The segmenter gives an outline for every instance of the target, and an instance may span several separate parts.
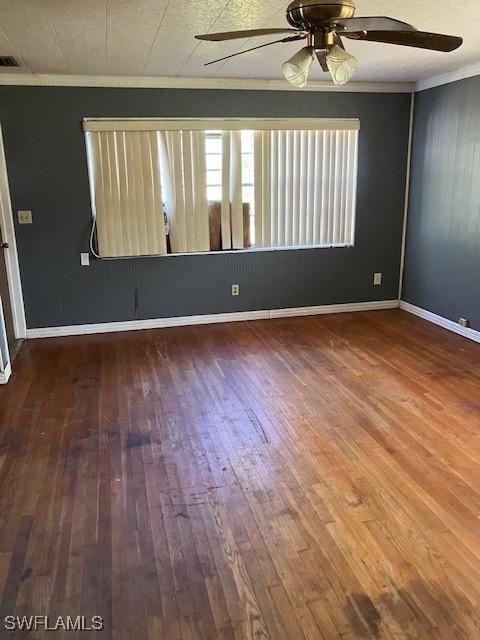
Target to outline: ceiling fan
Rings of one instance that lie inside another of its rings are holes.
[[[451,52],[461,46],[463,39],[459,37],[419,31],[409,24],[389,17],[355,17],[355,0],[323,0],[319,2],[312,0],[293,0],[288,6],[286,12],[287,20],[292,28],[273,28],[213,33],[194,36],[199,40],[216,41],[243,39],[258,36],[288,34],[281,38],[207,63],[212,64],[258,49],[278,43],[307,40],[307,45],[283,64],[283,74],[288,81],[295,86],[302,87],[306,85],[312,64],[316,55],[323,71],[330,72],[335,84],[342,85],[349,81],[358,66],[358,62],[354,56],[346,52],[341,38],[393,44],[445,52]]]

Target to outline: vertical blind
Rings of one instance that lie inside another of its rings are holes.
[[[206,134],[208,123],[190,128],[172,127],[164,130],[159,121],[98,122],[85,124],[93,210],[96,222],[98,251],[100,257],[118,257],[142,255],[163,255],[167,253],[167,232],[169,239],[169,250],[173,253],[210,251],[209,210],[206,181]],[[256,247],[287,247],[354,244],[358,142],[358,120],[345,123],[302,127],[293,120],[289,124],[274,129],[274,124],[255,127],[254,133],[254,222]],[[244,205],[242,195],[242,150],[241,123],[222,131],[221,184],[221,236],[223,249],[240,249],[244,247]]]
[[[222,148],[223,152],[222,165],[222,245],[224,249],[239,249],[244,248],[243,221],[242,178],[241,130],[222,131]]]
[[[256,131],[255,136],[255,187],[256,247],[314,246],[319,245],[348,245],[353,243],[356,196],[356,186],[358,143],[358,130],[298,130],[292,131],[277,130],[273,131]]]
[[[96,222],[98,251],[100,257],[118,257],[148,255],[162,255],[166,253],[166,240],[164,219],[162,213],[162,190],[157,132],[115,131],[99,131],[87,133],[89,154],[88,155],[93,209]]]
[[[205,131],[181,131],[159,131],[160,145],[161,170],[164,183],[164,204],[169,224],[171,249],[175,253],[206,251],[210,250],[209,231],[208,207],[206,183]]]

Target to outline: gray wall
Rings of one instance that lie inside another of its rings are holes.
[[[34,225],[16,227],[29,328],[150,318],[389,299],[397,298],[398,288],[410,98],[409,94],[382,94],[246,91],[119,89],[33,87],[0,87],[0,119],[3,129],[14,211],[27,208],[33,211]],[[355,248],[320,249],[219,255],[187,256],[92,262],[91,268],[80,267],[80,252],[87,251],[91,215],[84,139],[81,127],[82,117],[137,117],[159,116],[342,117],[357,117],[361,119],[356,237]],[[376,270],[384,273],[384,286],[374,288],[372,275]],[[231,283],[241,284],[241,297],[231,298]]]
[[[411,187],[403,300],[454,321],[461,317],[469,318],[472,328],[480,331],[480,77],[475,77],[418,93],[416,97],[413,146]]]

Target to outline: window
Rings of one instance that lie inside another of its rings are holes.
[[[254,160],[254,130],[242,130],[242,198],[244,203],[248,203],[249,207],[249,216],[248,223],[251,245],[255,247],[255,203],[254,180],[255,161]]]
[[[207,197],[209,201],[222,201],[222,131],[206,131],[206,152],[207,174]]]
[[[242,187],[242,202],[245,206],[245,215],[249,217],[245,222],[248,226],[245,243],[248,247],[255,246],[255,209],[254,186],[254,130],[241,130],[241,165]],[[207,175],[207,198],[209,203],[222,201],[222,170],[223,152],[222,131],[206,131],[206,153]]]
[[[260,121],[256,120],[210,121],[131,120],[127,121],[86,120],[84,124],[95,227],[96,246],[99,257],[119,257],[256,248],[278,248],[352,245],[354,240],[358,141],[359,124],[357,120],[328,121],[324,120]]]

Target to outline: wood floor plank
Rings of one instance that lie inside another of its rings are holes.
[[[399,310],[179,328],[26,342],[16,360],[13,378],[0,392],[0,628],[7,616],[101,616],[106,627],[101,637],[118,640],[476,640],[480,632],[480,347]],[[32,638],[52,636],[40,630]]]

